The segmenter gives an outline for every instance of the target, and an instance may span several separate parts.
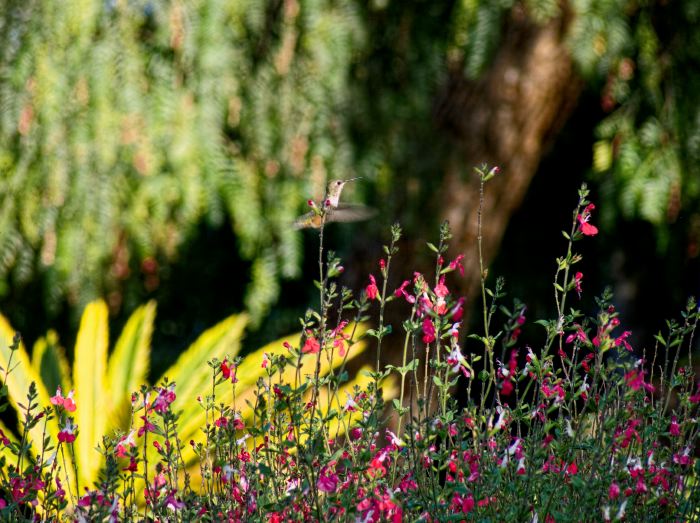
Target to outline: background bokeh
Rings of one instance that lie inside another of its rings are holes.
[[[508,292],[527,303],[532,316],[551,314],[551,276],[581,181],[589,182],[597,208],[593,218],[602,233],[584,249],[584,307],[593,307],[592,296],[609,284],[640,345],[700,287],[700,32],[700,4],[694,0],[535,0],[375,1],[289,0],[67,0],[63,2],[5,0],[0,15],[0,309],[30,342],[53,326],[71,348],[81,310],[92,298],[106,297],[117,329],[136,306],[153,297],[158,301],[153,372],[156,376],[201,331],[234,311],[247,310],[254,321],[245,341],[250,348],[298,329],[298,318],[313,301],[317,236],[290,226],[309,197],[319,198],[328,179],[363,177],[346,190],[346,199],[379,209],[373,221],[329,227],[328,245],[346,259],[345,284],[359,290],[375,267],[392,222],[399,221],[405,229],[400,279],[430,266],[424,243],[437,237],[438,223],[449,218],[454,233],[453,254],[464,253],[468,271],[460,292],[475,295],[474,214],[478,197],[472,167],[483,162],[502,165],[502,174],[487,189],[486,253],[494,274],[506,275]]]

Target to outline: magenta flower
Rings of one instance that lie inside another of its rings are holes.
[[[152,406],[155,411],[160,414],[164,414],[167,410],[171,403],[176,399],[176,395],[174,391],[175,385],[174,383],[167,388],[159,388],[157,397],[154,401]]]
[[[620,494],[620,488],[618,484],[614,482],[610,485],[608,492],[609,498],[612,500],[617,499],[617,498]]]
[[[424,343],[428,344],[436,340],[436,332],[433,323],[430,318],[425,318],[422,325],[423,333],[424,334],[422,339]]]
[[[338,483],[338,476],[330,471],[328,467],[324,467],[321,472],[317,481],[317,485],[318,489],[324,492],[328,493],[332,493],[336,491]]]
[[[75,441],[77,434],[76,436],[77,425],[73,425],[72,418],[68,418],[65,425],[58,434],[58,438],[59,442],[66,443],[71,443]]]
[[[403,296],[409,304],[414,304],[416,300],[415,296],[411,295],[405,290],[407,286],[411,283],[410,280],[405,280],[401,285],[394,293],[395,297],[399,297]]]
[[[676,415],[671,417],[670,427],[669,431],[671,436],[679,436],[681,435],[680,430],[680,426],[678,423]]]
[[[625,374],[624,378],[626,383],[632,390],[636,391],[643,387],[647,392],[653,393],[655,389],[654,386],[644,381],[644,377],[645,371],[641,370],[633,369]]]
[[[577,272],[574,277],[574,288],[576,291],[579,298],[580,299],[581,298],[582,288],[582,283],[583,275],[581,272]]]
[[[464,270],[465,272],[464,266],[462,262],[464,258],[464,254],[459,254],[451,263],[450,261],[449,268],[452,270],[458,269],[460,276],[464,276]]]

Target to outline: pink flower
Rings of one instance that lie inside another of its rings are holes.
[[[422,325],[423,333],[423,342],[427,344],[435,341],[436,337],[436,332],[433,323],[430,318],[425,318]]]
[[[335,492],[337,487],[338,481],[338,476],[330,471],[328,467],[324,467],[321,472],[317,481],[317,485],[318,489],[324,492],[329,493]]]
[[[153,433],[156,429],[156,426],[154,425],[149,421],[148,422],[147,416],[141,416],[140,418],[144,421],[143,425],[138,429],[137,435],[138,437],[142,437],[145,433],[149,432]]]
[[[369,274],[370,284],[366,288],[366,293],[368,300],[373,300],[377,299],[379,292],[374,276]]]
[[[614,340],[614,345],[617,347],[621,345],[623,345],[626,349],[627,350],[631,352],[633,350],[627,339],[631,334],[631,331],[624,331],[621,335]]]
[[[450,292],[448,288],[446,287],[445,282],[445,278],[446,277],[442,276],[439,281],[438,285],[435,287],[434,291],[436,295],[440,298],[442,298],[446,297],[449,293]]]
[[[129,434],[122,437],[116,446],[116,457],[125,457],[127,454],[127,447],[136,447],[135,435],[135,431],[133,429]]]
[[[589,223],[591,211],[595,208],[595,205],[591,203],[592,204],[587,205],[583,212],[576,217],[579,223],[579,229],[583,235],[590,236],[594,236],[598,233],[598,229],[596,227]]]
[[[174,391],[175,385],[174,383],[167,388],[159,387],[158,395],[154,401],[152,406],[155,411],[160,414],[164,414],[167,410],[171,403],[176,399],[176,395]]]
[[[566,339],[566,343],[570,343],[575,340],[580,342],[586,344],[590,343],[585,333],[580,325],[574,324],[577,330],[573,333],[569,334]]]
[[[700,384],[698,384],[698,387],[695,394],[690,396],[688,400],[692,403],[699,403],[700,401]]]
[[[344,357],[346,353],[347,344],[346,340],[342,337],[339,337],[334,340],[333,345],[337,350],[338,348],[338,353],[340,357]]]
[[[58,386],[57,389],[55,396],[51,397],[50,400],[51,404],[62,407],[64,399],[62,395],[62,390],[60,386]]]
[[[460,276],[464,276],[464,266],[462,262],[464,258],[464,254],[459,254],[451,263],[450,261],[449,268],[452,270],[458,269],[460,274]]]
[[[302,348],[302,353],[306,354],[308,353],[315,354],[320,351],[320,345],[317,339],[313,337],[307,337],[304,344]]]
[[[616,499],[620,494],[620,488],[618,484],[614,482],[610,484],[609,491],[608,490],[609,498],[612,500]]]
[[[62,395],[62,391],[61,386],[57,387],[56,395],[50,398],[50,402],[54,405],[62,408],[69,412],[73,412],[76,410],[76,406],[75,402],[73,398],[74,394],[74,390],[70,391],[67,397],[64,398]]]
[[[633,369],[625,374],[624,378],[626,383],[632,390],[636,391],[643,387],[646,391],[651,393],[654,392],[655,388],[654,386],[644,381],[644,377],[645,371],[641,370]]]
[[[472,494],[468,494],[467,496],[462,496],[458,493],[455,493],[452,500],[451,504],[453,511],[458,511],[464,513],[470,513],[474,509],[475,505],[475,501]]]
[[[574,277],[574,287],[576,291],[579,298],[580,300],[582,289],[581,285],[582,281],[583,275],[581,272],[577,272]]]
[[[408,294],[405,289],[411,283],[410,280],[405,280],[401,285],[393,294],[397,297],[404,297],[408,303],[414,304],[416,300],[414,295]]]

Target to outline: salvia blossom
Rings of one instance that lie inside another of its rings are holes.
[[[368,299],[373,300],[377,299],[379,292],[379,290],[376,284],[375,276],[369,274],[370,284],[366,287],[365,291]]]
[[[58,438],[59,442],[66,443],[72,443],[76,440],[76,435],[77,425],[74,425],[72,418],[68,418],[65,424],[58,434]]]
[[[451,352],[449,354],[446,359],[447,366],[450,366],[452,374],[453,373],[461,372],[465,378],[471,377],[471,374],[469,365],[461,351],[458,343],[453,343]]]
[[[152,408],[160,414],[164,414],[167,410],[171,403],[176,399],[176,395],[174,391],[175,387],[174,383],[167,388],[160,387],[156,398],[153,403]]]
[[[335,492],[337,488],[338,482],[338,476],[331,471],[329,467],[324,467],[319,475],[317,482],[317,488],[323,492],[330,493]]]
[[[115,448],[117,457],[125,457],[128,453],[128,447],[135,447],[136,445],[135,437],[136,431],[132,430],[129,434],[122,437],[119,441]]]
[[[583,275],[581,272],[577,272],[574,277],[574,288],[580,300],[581,297],[582,289],[582,283]]]
[[[596,227],[589,223],[591,215],[592,210],[595,209],[595,205],[591,203],[584,208],[582,213],[577,216],[577,220],[579,223],[579,229],[582,234],[588,236],[594,236],[598,233],[598,229]]]
[[[232,383],[237,383],[238,381],[236,374],[236,366],[232,362],[229,366],[227,358],[225,358],[221,363],[220,367],[224,380],[228,380],[230,378]]]
[[[411,283],[410,280],[406,280],[401,284],[402,285],[393,292],[396,297],[404,297],[409,304],[414,304],[416,300],[415,296],[411,295],[406,291],[406,287]]]
[[[423,339],[422,337],[423,342],[427,344],[435,341],[436,337],[436,333],[435,328],[431,319],[426,317],[423,321],[422,325],[423,335]]]
[[[449,268],[452,270],[458,269],[460,276],[464,277],[464,273],[465,269],[463,264],[464,254],[459,254],[451,263],[450,261]]]
[[[317,354],[320,350],[320,344],[318,340],[314,337],[308,335],[302,348],[302,353]]]
[[[62,408],[69,412],[73,412],[76,410],[76,406],[75,402],[73,398],[74,394],[74,390],[70,391],[67,397],[64,398],[62,395],[62,390],[60,386],[57,387],[56,395],[50,398],[50,402],[54,405]]]

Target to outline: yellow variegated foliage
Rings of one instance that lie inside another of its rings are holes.
[[[73,368],[73,382],[75,389],[75,402],[78,407],[74,413],[75,421],[80,431],[74,447],[79,474],[80,485],[89,484],[97,475],[101,462],[100,457],[96,450],[101,441],[102,436],[106,433],[108,416],[108,400],[112,395],[107,388],[106,378],[108,343],[108,312],[106,304],[100,300],[89,304],[83,313],[75,347],[75,362]]]
[[[83,313],[75,347],[75,359],[71,370],[55,333],[51,332],[36,342],[31,361],[23,345],[12,355],[11,371],[6,378],[11,405],[16,409],[25,398],[31,382],[36,382],[40,407],[48,406],[59,385],[65,396],[74,387],[77,409],[72,415],[79,432],[74,446],[79,475],[79,487],[94,487],[104,460],[97,448],[102,442],[102,437],[128,432],[131,394],[145,384],[149,367],[151,338],[156,309],[155,303],[151,302],[137,309],[128,320],[111,354],[109,350],[108,311],[105,303],[100,300],[89,304]],[[248,319],[246,315],[232,315],[203,333],[155,383],[160,384],[166,376],[170,383],[175,383],[177,397],[171,408],[179,413],[178,438],[183,443],[182,457],[192,476],[192,486],[199,484],[197,457],[188,442],[192,439],[199,441],[207,421],[205,411],[196,399],[212,394],[212,371],[207,362],[213,359],[236,358]],[[286,353],[285,342],[293,344],[300,338],[298,334],[271,343],[249,355],[238,365],[235,406],[248,426],[252,423],[256,384],[267,373],[261,364],[264,358]],[[334,437],[342,436],[353,419],[342,413],[346,394],[356,385],[363,387],[368,379],[363,376],[341,387],[337,396],[329,399],[323,391],[319,396],[321,415],[333,409],[339,413],[329,428]],[[349,347],[347,356],[343,357],[336,351],[327,351],[321,355],[320,376],[324,375],[366,350],[366,342],[358,342]],[[300,371],[291,366],[273,379],[293,384],[298,375],[302,380],[314,374],[317,358],[313,353],[302,357]],[[14,332],[4,317],[0,316],[0,367],[7,369]],[[216,404],[234,404],[233,387],[223,385],[216,388]],[[40,449],[43,426],[39,424],[31,431],[32,451],[36,454]],[[396,393],[396,383],[390,379],[384,383],[384,397],[393,397]],[[48,433],[55,443],[59,427],[55,418],[48,422]],[[361,326],[354,331],[355,338],[361,336],[366,328]],[[72,471],[63,471],[68,473],[67,481],[73,484]],[[0,425],[8,437],[13,437],[11,431]]]
[[[70,373],[70,365],[63,349],[59,344],[58,334],[53,330],[49,330],[46,336],[38,339],[34,344],[32,351],[31,359],[32,365],[35,371],[40,377],[48,392],[53,393],[60,386],[63,391],[67,392],[72,389],[72,383]]]
[[[37,400],[40,406],[46,406],[50,404],[50,396],[46,389],[43,385],[39,376],[32,365],[23,343],[13,353],[10,349],[15,332],[5,318],[0,315],[0,366],[2,370],[2,377],[7,386],[10,404],[19,412],[19,403],[26,403],[26,397],[31,383],[35,382],[38,396]],[[31,429],[29,436],[30,441],[38,443],[42,441],[44,428],[43,424],[39,423]],[[47,422],[48,434],[55,439],[59,430],[56,420],[52,419]],[[23,416],[18,413],[19,418]]]

